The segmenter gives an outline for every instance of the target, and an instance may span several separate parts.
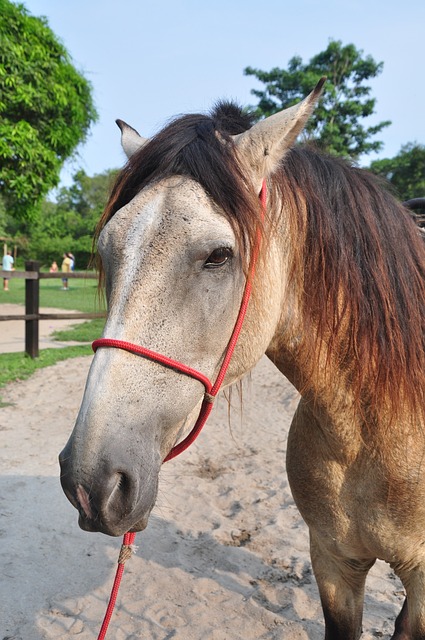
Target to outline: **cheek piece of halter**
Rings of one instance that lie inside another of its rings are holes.
[[[205,391],[199,415],[195,424],[191,431],[181,442],[174,446],[164,459],[163,463],[172,459],[187,449],[199,435],[211,412],[214,401],[222,384],[236,345],[242,328],[252,290],[252,283],[261,242],[261,229],[258,227],[255,245],[253,249],[243,295],[237,319],[231,336],[218,374],[214,384],[202,373],[175,360],[141,346],[125,341],[106,338],[97,339],[91,344],[94,352],[103,347],[121,349],[140,356],[144,357],[199,381],[204,385]],[[104,640],[110,622],[126,560],[131,556],[133,543],[136,536],[136,532],[127,532],[124,537],[118,561],[118,566],[106,614],[97,640]],[[265,215],[267,195],[265,179],[259,195],[262,211],[262,219]]]

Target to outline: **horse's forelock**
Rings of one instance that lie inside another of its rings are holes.
[[[230,135],[237,135],[251,128],[255,122],[255,118],[254,114],[242,109],[242,108],[233,102],[223,101],[218,101],[214,107],[211,116],[213,122],[216,129],[221,132],[225,132]]]
[[[251,126],[253,120],[235,104],[228,102],[219,102],[210,115],[191,114],[178,117],[171,122],[130,158],[116,180],[108,203],[97,227],[95,241],[108,220],[121,208],[133,199],[148,184],[173,175],[180,175],[192,178],[198,182],[217,206],[224,212],[233,228],[239,243],[243,259],[248,254],[259,223],[259,206],[257,200],[247,187],[247,177],[243,174],[231,145],[226,144],[231,135],[242,132]]]

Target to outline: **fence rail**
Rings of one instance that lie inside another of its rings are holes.
[[[92,273],[82,272],[74,272],[64,273],[60,272],[50,273],[44,273],[40,272],[40,262],[36,261],[25,261],[25,271],[0,271],[0,278],[16,278],[25,279],[25,313],[13,315],[0,315],[0,321],[20,320],[25,321],[25,351],[31,358],[35,358],[39,356],[39,320],[46,320],[73,319],[93,319],[106,317],[105,313],[40,313],[39,308],[39,292],[41,279],[61,279],[66,277],[68,279],[97,279],[97,275]]]

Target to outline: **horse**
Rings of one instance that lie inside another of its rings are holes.
[[[141,345],[213,378],[219,370],[238,314],[245,285],[252,280],[252,293],[242,330],[224,379],[224,388],[240,380],[265,354],[302,394],[288,436],[287,472],[294,500],[309,529],[311,558],[324,615],[326,640],[357,640],[361,634],[366,574],[378,558],[387,562],[402,581],[407,595],[396,621],[393,640],[425,640],[425,344],[425,246],[408,212],[379,178],[353,164],[296,141],[321,95],[321,83],[302,102],[258,122],[232,102],[219,102],[210,114],[187,114],[174,119],[150,140],[122,121],[117,121],[128,160],[118,177],[95,235],[108,308],[103,338]],[[80,527],[114,536],[145,528],[156,498],[160,465],[196,418],[204,394],[200,380],[150,358],[121,349],[99,348],[94,356],[74,430],[60,456],[62,486],[68,498],[78,510]],[[264,183],[268,188],[265,208],[258,199]],[[255,276],[249,267],[260,241]]]

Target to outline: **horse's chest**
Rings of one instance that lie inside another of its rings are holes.
[[[287,473],[294,499],[304,519],[309,526],[329,531],[328,535],[343,539],[357,536],[357,523],[364,522],[364,518],[360,515],[365,509],[365,495],[370,503],[379,501],[383,491],[384,480],[379,469],[369,464],[366,458],[361,455],[361,443],[354,437],[350,443],[345,432],[340,438],[335,434],[329,434],[326,428],[301,403],[294,417],[288,438],[287,457]]]

